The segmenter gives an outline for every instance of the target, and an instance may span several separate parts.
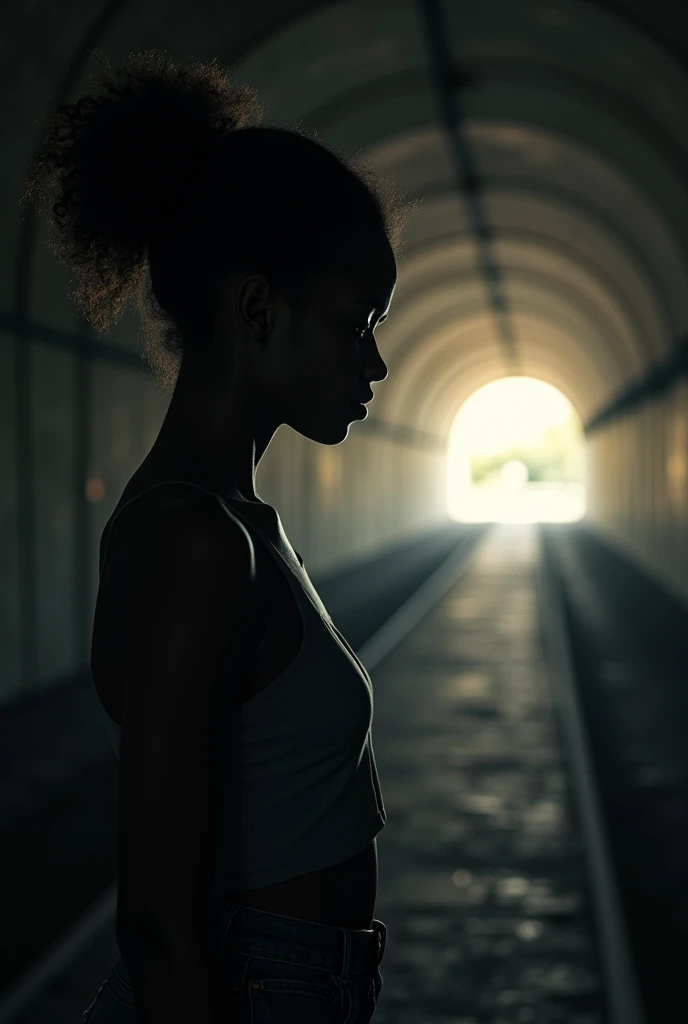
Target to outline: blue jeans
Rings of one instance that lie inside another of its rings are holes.
[[[212,898],[210,920],[214,947],[218,950],[223,987],[242,1024],[367,1024],[372,1020],[383,984],[380,968],[386,941],[386,925],[374,919],[370,931],[334,927],[245,907]],[[99,990],[94,1001],[83,1015],[88,1024],[137,1024],[140,1020],[125,963],[120,954]]]

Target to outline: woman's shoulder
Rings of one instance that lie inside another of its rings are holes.
[[[215,544],[219,557],[223,550],[233,552],[237,545],[252,548],[252,539],[241,519],[228,516],[225,503],[220,500],[221,496],[188,482],[171,479],[158,479],[153,475],[134,474],[125,487],[101,534],[100,555],[101,573],[106,559],[109,563],[135,560],[136,553],[146,541],[159,535],[161,530],[173,530],[175,536],[193,538],[195,533],[206,542]]]

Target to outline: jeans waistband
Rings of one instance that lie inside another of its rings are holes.
[[[387,929],[382,921],[373,919],[371,929],[348,929],[272,913],[213,898],[211,902],[217,922],[222,949],[247,956],[265,957],[271,959],[287,959],[289,963],[318,968],[346,979],[349,974],[372,973],[378,969],[384,955]]]

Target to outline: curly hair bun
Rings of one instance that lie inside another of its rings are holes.
[[[80,217],[84,231],[108,243],[120,243],[138,248],[147,242],[168,209],[172,208],[204,156],[225,132],[262,123],[263,108],[250,86],[230,83],[229,72],[221,68],[216,59],[206,62],[177,62],[165,53],[137,51],[116,69],[100,51],[93,51],[94,57],[105,65],[105,73],[93,76],[94,90],[74,103],[57,103],[49,114],[50,127],[34,157],[34,171],[27,188],[28,199],[61,188],[54,213],[61,228],[69,218]],[[78,238],[80,224],[71,223],[70,233]]]

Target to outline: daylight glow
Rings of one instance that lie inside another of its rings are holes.
[[[580,422],[568,399],[554,387],[540,380],[526,377],[510,377],[495,381],[477,390],[461,407],[451,428],[448,452],[448,515],[460,522],[568,522],[582,519],[585,513],[584,469],[584,441]]]

